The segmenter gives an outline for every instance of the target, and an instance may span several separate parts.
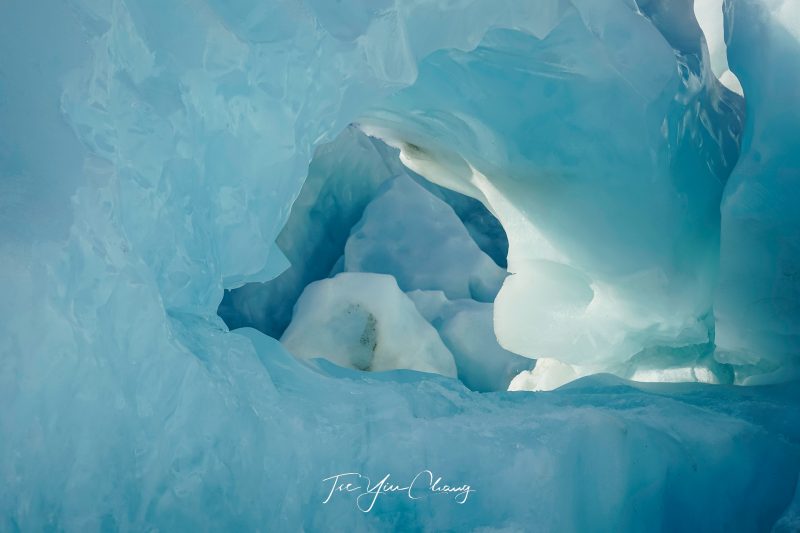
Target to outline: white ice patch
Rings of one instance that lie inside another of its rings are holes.
[[[409,369],[456,377],[456,368],[452,355],[442,342],[436,331],[419,313],[413,303],[399,288],[393,277],[381,274],[363,273],[342,273],[333,278],[319,281],[308,285],[296,304],[292,321],[280,340],[292,354],[301,358],[325,358],[339,365],[366,371],[382,371],[396,369]]]
[[[730,90],[743,96],[743,89],[738,79],[728,66],[727,49],[724,32],[723,0],[695,0],[694,7],[695,16],[705,37],[708,48],[711,68],[721,83]]]
[[[509,391],[548,391],[553,390],[580,377],[585,374],[581,368],[561,362],[555,359],[547,358],[541,358],[537,360],[535,368],[532,370],[522,372],[513,378],[508,388]]]

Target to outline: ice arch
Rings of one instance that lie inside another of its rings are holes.
[[[545,37],[507,30],[491,31],[473,52],[439,51],[424,60],[416,83],[366,112],[359,121],[363,130],[399,148],[404,164],[433,181],[482,200],[499,219],[509,235],[508,277],[495,304],[495,328],[502,345],[515,352],[609,371],[645,350],[661,349],[674,355],[678,349],[705,345],[714,350],[713,294],[717,277],[720,197],[728,176],[737,160],[743,111],[741,98],[720,86],[705,61],[701,32],[693,19],[680,19],[664,5],[652,2],[642,6],[645,17],[622,6],[603,6],[607,11],[598,17],[598,7],[580,3],[565,11]],[[620,20],[626,20],[627,35],[598,42],[597,35],[610,35]],[[608,109],[614,109],[613,129],[606,119]]]
[[[725,53],[720,24],[705,27],[714,52],[710,57],[701,32],[687,5],[642,2],[637,13],[618,6],[619,20],[627,20],[638,42],[648,44],[633,52],[629,39],[596,43],[597,32],[608,32],[606,13],[587,27],[585,19],[599,13],[581,3],[555,11],[548,25],[533,31],[497,30],[489,32],[474,51],[442,50],[424,60],[417,80],[408,88],[369,108],[359,119],[359,128],[398,147],[407,166],[437,183],[469,195],[485,203],[510,231],[512,242],[509,258],[510,276],[495,308],[496,330],[504,347],[530,357],[555,359],[582,367],[576,375],[606,370],[631,377],[643,359],[691,369],[703,360],[702,376],[720,365],[714,359],[713,294],[717,277],[720,198],[728,175],[738,156],[743,111],[742,100],[715,81]],[[367,195],[381,175],[397,171],[366,162],[377,157],[342,146],[328,151],[367,167],[374,174],[348,194]],[[263,310],[280,307],[273,292],[271,306],[249,286],[234,294],[241,304],[247,297]],[[610,134],[597,106],[615,107],[618,120]],[[482,99],[476,102],[457,97],[466,85]],[[724,370],[710,381],[728,381],[730,373]],[[297,256],[292,263],[318,264]],[[289,306],[303,285],[297,283]]]

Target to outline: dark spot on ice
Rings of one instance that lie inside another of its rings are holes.
[[[358,361],[358,357],[353,363],[353,367],[363,371],[371,371],[371,367],[377,345],[377,319],[373,314],[363,309],[361,305],[357,304],[351,304],[344,310],[348,315],[357,314],[363,314],[365,318],[364,327],[358,341],[361,346],[367,348],[369,355],[368,360]]]
[[[405,151],[406,151],[414,155],[424,154],[425,150],[421,147],[415,144],[411,143],[405,143],[404,145]]]
[[[369,313],[366,320],[365,326],[359,341],[361,345],[369,347],[372,353],[374,354],[377,344],[377,321],[373,314]]]

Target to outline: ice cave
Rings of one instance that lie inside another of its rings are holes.
[[[8,291],[0,301],[0,531],[529,532],[800,532],[800,0],[2,0],[0,7],[0,277]]]

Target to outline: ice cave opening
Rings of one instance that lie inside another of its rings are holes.
[[[566,14],[557,24],[528,31],[496,29],[487,32],[474,49],[439,49],[423,59],[414,83],[372,104],[334,140],[317,148],[307,177],[274,247],[283,263],[276,278],[226,290],[217,312],[231,329],[250,326],[279,340],[295,355],[307,359],[323,357],[347,367],[371,371],[403,368],[456,376],[472,390],[550,390],[585,375],[608,373],[638,381],[740,383],[771,370],[771,361],[737,359],[736,350],[717,345],[714,302],[719,276],[720,204],[728,177],[740,154],[745,103],[728,69],[720,2],[707,2],[694,5],[700,23],[675,20],[687,14],[657,4],[641,3],[644,16],[632,25],[658,45],[640,53],[624,45],[610,56],[578,13]],[[597,129],[605,129],[604,108],[613,108],[623,128],[614,128],[598,138]],[[564,140],[553,144],[554,131]]]
[[[514,377],[533,368],[534,361],[505,350],[498,344],[493,328],[493,302],[506,275],[508,241],[502,226],[480,201],[432,183],[401,164],[398,151],[352,125],[344,130],[335,140],[317,148],[304,184],[276,243],[291,265],[274,279],[226,291],[217,312],[231,329],[249,326],[280,340],[297,358],[324,358],[346,367],[370,371],[405,369],[432,372],[457,378],[469,388],[480,392],[506,390]]]

